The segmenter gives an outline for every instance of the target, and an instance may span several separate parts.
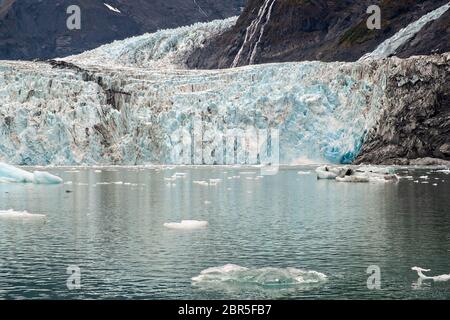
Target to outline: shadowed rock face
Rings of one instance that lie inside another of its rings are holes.
[[[39,58],[43,59],[70,55],[82,52],[116,40],[168,28],[173,28],[198,22],[224,18],[238,15],[246,0],[229,0],[225,1],[213,0],[108,0],[101,1],[83,0],[0,0],[0,59],[32,59]],[[80,30],[67,30],[66,21],[69,16],[66,12],[69,5],[80,5],[82,17]],[[120,11],[120,13],[108,9],[104,4],[105,2]]]
[[[385,102],[386,106],[384,115],[380,119],[377,125],[369,132],[360,154],[355,163],[390,164],[414,164],[414,159],[427,158],[434,158],[450,160],[450,54],[441,56],[433,56],[426,60],[395,60],[387,81]],[[416,162],[420,164],[434,164],[428,160],[424,163]]]
[[[264,31],[255,54],[253,64],[263,63],[310,60],[331,61],[356,61],[364,54],[372,51],[382,42],[392,36],[402,28],[415,21],[425,14],[445,4],[447,0],[438,1],[434,0],[362,0],[358,1],[350,0],[276,0],[273,5],[270,19],[265,26]],[[264,4],[264,0],[249,0],[248,4],[236,25],[233,29],[210,41],[209,45],[194,52],[188,62],[190,67],[211,69],[216,68],[226,68],[231,66],[243,43],[247,28],[257,16],[260,8]],[[421,42],[420,46],[410,45],[400,49],[397,54],[406,57],[420,53],[428,54],[438,47],[436,52],[443,53],[450,43],[450,35],[448,31],[449,19],[448,13],[430,26],[426,26],[415,42]],[[370,31],[366,25],[368,15],[365,10],[372,4],[380,5],[382,16],[382,29]],[[237,65],[245,65],[250,63],[249,58],[251,54],[249,48],[244,48],[242,58]],[[436,30],[446,32],[441,36],[435,35],[428,41],[428,36]],[[264,17],[261,21],[261,26],[268,20]],[[261,27],[256,31],[259,35]]]

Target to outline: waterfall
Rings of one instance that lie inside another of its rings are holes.
[[[379,45],[373,52],[365,54],[364,56],[360,58],[360,61],[371,59],[379,59],[388,57],[395,54],[397,49],[406,43],[414,37],[426,24],[439,18],[450,8],[450,2],[429,13],[423,16],[418,20],[410,24],[406,27],[397,32],[396,34]]]
[[[204,15],[206,17],[208,17],[207,13],[205,12],[197,2],[196,0],[193,0],[194,4],[198,7],[200,13]]]
[[[273,0],[273,1],[270,6],[267,16],[266,20],[261,29],[260,34],[258,40],[253,49],[250,59],[249,64],[253,64],[256,54],[259,43],[260,43],[263,36],[264,32],[266,26],[270,20],[273,7],[274,4],[276,0]]]
[[[246,29],[246,34],[242,45],[240,49],[235,57],[231,67],[237,67],[241,60],[244,51],[247,44],[249,44],[250,53],[254,59],[254,55],[251,50],[252,46],[251,44],[254,37],[264,17],[266,18],[264,25],[259,29],[261,30],[259,38],[256,43],[253,47],[253,50],[256,54],[256,49],[262,37],[264,31],[264,27],[270,19],[271,14],[273,6],[276,0],[265,0],[259,11],[257,16]],[[247,57],[248,60],[251,61],[251,57]]]

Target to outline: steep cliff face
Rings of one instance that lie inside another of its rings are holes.
[[[318,0],[314,1],[298,0],[249,0],[248,4],[234,28],[210,41],[209,45],[194,52],[188,61],[189,67],[211,69],[252,64],[275,62],[315,60],[326,61],[355,61],[365,54],[371,52],[381,43],[409,24],[417,20],[428,12],[436,9],[448,2],[448,0],[403,0],[399,1],[381,0],[364,0],[360,1],[346,0]],[[395,54],[405,57],[418,54],[443,53],[450,46],[449,20],[447,15],[438,19],[434,24],[429,26],[412,41],[398,50]],[[369,30],[365,24],[369,16],[366,11],[370,5],[380,5],[382,17],[381,30]],[[435,31],[441,31],[440,35],[435,34],[430,38],[427,37]]]
[[[442,56],[434,56],[411,63],[412,60],[406,60],[392,59],[392,67],[387,79],[385,106],[384,112],[375,126],[369,133],[355,163],[394,164],[409,164],[413,160],[421,158],[434,158],[450,160],[450,53]]]
[[[229,0],[225,1],[207,0],[109,0],[102,1],[82,0],[2,0],[0,4],[0,59],[27,59],[60,57],[82,52],[112,41],[142,34],[146,32],[154,32],[160,29],[173,28],[198,22],[224,18],[238,15],[246,0]],[[70,5],[78,5],[81,10],[81,30],[67,30],[66,21],[69,16],[66,11]]]

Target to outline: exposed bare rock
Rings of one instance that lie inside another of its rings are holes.
[[[387,80],[384,115],[380,119],[374,129],[369,132],[356,163],[388,164],[408,164],[410,160],[427,157],[450,160],[450,53],[442,55],[403,60],[395,58],[391,60],[391,67]]]

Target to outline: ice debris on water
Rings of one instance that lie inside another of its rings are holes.
[[[417,272],[420,279],[425,280],[432,280],[436,282],[442,281],[446,281],[450,280],[450,274],[441,275],[437,276],[427,276],[422,273],[425,272],[430,272],[431,270],[418,267],[411,267],[412,270]]]
[[[335,180],[339,182],[368,183],[369,182],[398,182],[399,178],[392,169],[388,168],[383,168],[368,166],[350,167],[352,166],[341,167],[325,166],[321,166],[316,169],[317,179],[326,179]]]

